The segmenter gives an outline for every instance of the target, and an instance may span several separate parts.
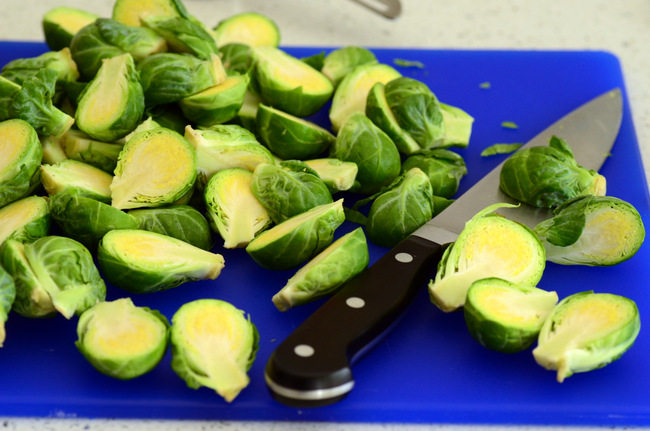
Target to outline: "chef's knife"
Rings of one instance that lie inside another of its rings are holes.
[[[417,292],[434,273],[446,244],[453,242],[471,217],[489,205],[498,202],[517,203],[499,190],[500,164],[447,208],[391,250],[373,265],[349,282],[335,295],[312,314],[280,344],[270,357],[265,370],[265,377],[268,388],[275,399],[290,406],[303,407],[321,406],[337,402],[346,396],[354,386],[351,365],[379,340],[395,323]],[[589,169],[599,170],[609,154],[618,133],[622,117],[622,97],[620,89],[614,89],[594,99],[571,112],[526,143],[522,148],[548,145],[549,140],[554,134],[568,142],[578,163]],[[500,208],[498,213],[532,227],[551,215],[549,210],[522,205],[517,208]]]

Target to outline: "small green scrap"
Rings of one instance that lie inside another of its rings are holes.
[[[504,121],[500,124],[503,128],[514,129],[518,129],[519,126],[514,122],[512,121]]]
[[[523,144],[521,143],[497,143],[485,148],[480,155],[483,157],[501,154],[509,154],[519,149]]]
[[[425,65],[422,62],[414,60],[409,60],[397,58],[393,60],[393,63],[398,66],[405,67],[413,67],[421,69],[425,69]]]
[[[488,81],[487,81],[480,83],[479,86],[482,89],[490,89],[491,87],[491,83]]]

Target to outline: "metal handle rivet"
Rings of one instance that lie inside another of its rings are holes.
[[[394,256],[397,261],[401,263],[408,263],[412,262],[414,258],[412,254],[401,252],[399,253],[398,253]]]
[[[315,351],[313,347],[309,345],[305,344],[301,344],[296,346],[295,345],[294,352],[297,356],[304,357],[310,357],[314,355]]]
[[[365,302],[362,298],[356,297],[351,297],[347,298],[346,303],[350,308],[354,308],[356,309],[361,308],[365,306]]]

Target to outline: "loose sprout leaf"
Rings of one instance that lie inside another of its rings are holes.
[[[482,89],[490,89],[491,87],[491,82],[487,81],[479,83],[479,87]]]
[[[480,154],[483,157],[495,155],[505,154],[509,154],[519,149],[524,144],[520,143],[497,143],[485,148]]]
[[[421,62],[416,60],[410,60],[398,58],[397,58],[393,60],[394,64],[401,67],[412,67],[420,69],[424,69],[425,65]]]
[[[519,125],[512,121],[504,121],[500,124],[503,128],[512,129],[518,129]]]

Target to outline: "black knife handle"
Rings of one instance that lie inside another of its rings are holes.
[[[269,359],[265,372],[267,385],[273,397],[282,403],[295,407],[312,407],[330,404],[344,398],[354,385],[351,368],[351,364],[374,344],[396,321],[421,287],[434,271],[445,247],[417,236],[411,236],[400,243],[370,267],[344,285],[340,291],[320,307],[278,346]]]

